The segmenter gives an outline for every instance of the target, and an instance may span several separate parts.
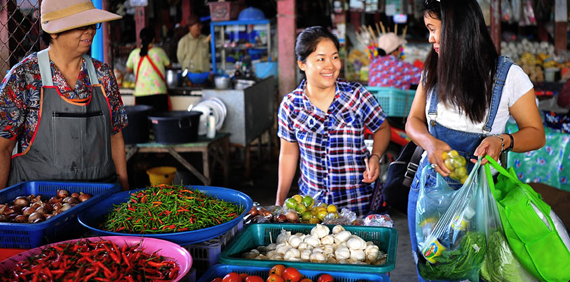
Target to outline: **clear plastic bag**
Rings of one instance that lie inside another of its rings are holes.
[[[505,281],[514,282],[534,282],[538,280],[525,270],[513,253],[509,245],[504,232],[495,200],[491,194],[488,182],[483,181],[481,189],[482,190],[485,203],[485,214],[487,230],[486,231],[487,247],[485,259],[481,267],[481,277],[488,282],[501,282]]]
[[[442,176],[436,173],[436,185],[432,187],[425,187],[427,173],[432,168],[428,166],[423,171],[416,212],[416,233],[418,245],[417,249],[420,254],[418,266],[419,272],[423,278],[430,280],[463,280],[478,281],[479,270],[485,256],[486,245],[485,232],[484,206],[480,184],[482,180],[487,181],[482,176],[479,162],[477,162],[466,181],[461,188],[455,190],[446,183]]]

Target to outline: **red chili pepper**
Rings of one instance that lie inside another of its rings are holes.
[[[154,267],[159,268],[163,266],[168,265],[168,263],[166,262],[160,262],[148,261],[147,264]]]

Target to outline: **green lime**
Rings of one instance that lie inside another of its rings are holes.
[[[456,180],[460,180],[460,178],[456,175],[454,171],[452,171],[449,176],[451,178]]]
[[[328,213],[327,211],[319,211],[317,214],[317,218],[321,221],[323,220]]]
[[[453,163],[454,167],[458,168],[461,167],[465,167],[466,163],[466,159],[462,156],[458,156],[453,158]]]
[[[467,175],[467,171],[466,167],[459,167],[457,168],[456,168],[454,172],[455,174],[458,178],[462,178]]]
[[[285,204],[288,209],[295,209],[297,206],[297,201],[293,198],[288,198],[285,200]]]
[[[310,196],[303,196],[302,202],[307,208],[311,209],[313,207],[314,203],[314,199]]]
[[[449,157],[452,158],[459,156],[458,152],[456,150],[452,150],[448,152]]]
[[[446,159],[444,162],[445,166],[450,170],[454,170],[455,167],[454,167],[452,159]]]
[[[308,221],[312,218],[312,214],[311,213],[306,211],[307,212],[303,212],[301,215],[301,218],[306,221]]]
[[[298,204],[295,209],[299,214],[301,214],[307,211],[307,209],[304,205],[300,204]]]

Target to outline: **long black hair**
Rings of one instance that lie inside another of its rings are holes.
[[[313,26],[307,28],[301,32],[298,36],[296,40],[295,47],[295,53],[297,60],[305,63],[308,56],[316,50],[318,44],[323,40],[327,39],[332,41],[335,45],[338,51],[340,48],[339,39],[326,28],[321,26]],[[304,73],[303,71],[300,72]]]
[[[432,49],[427,58],[422,78],[425,89],[431,89],[437,84],[438,99],[449,105],[454,105],[458,107],[460,112],[464,112],[472,122],[481,122],[485,119],[486,109],[489,108],[492,95],[492,85],[499,56],[494,45],[484,20],[480,6],[476,0],[425,0],[424,17],[441,20],[442,24],[441,29],[439,55]]]
[[[153,42],[153,40],[155,37],[155,33],[153,28],[151,27],[144,27],[140,32],[139,36],[141,40],[141,44],[142,44],[139,55],[140,55],[140,57],[146,56],[148,53],[148,49],[149,45]]]

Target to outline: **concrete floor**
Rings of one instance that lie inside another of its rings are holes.
[[[277,187],[278,167],[277,157],[252,167],[252,174],[250,179],[244,179],[243,174],[244,170],[240,163],[232,162],[232,171],[230,184],[228,188],[236,189],[250,195],[254,201],[258,202],[262,205],[270,205],[274,204]],[[396,210],[391,210],[389,214],[394,222],[396,230],[398,231],[398,241],[396,263],[395,269],[390,272],[390,280],[394,282],[418,282],[411,252],[407,219],[406,215]],[[291,195],[295,194],[298,190],[292,188]],[[215,182],[213,186],[218,185]]]

